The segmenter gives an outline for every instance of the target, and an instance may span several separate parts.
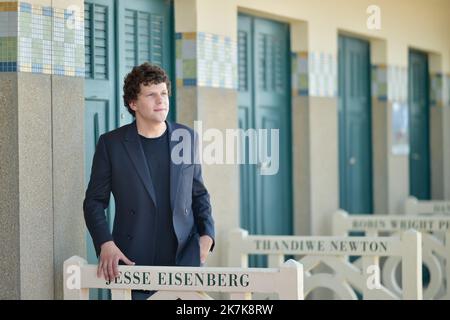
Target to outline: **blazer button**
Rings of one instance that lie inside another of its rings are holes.
[[[185,208],[185,213],[184,211],[185,215],[188,215],[188,211],[189,212],[187,208]]]
[[[136,213],[134,212],[136,211],[132,210],[129,212],[133,215]]]
[[[133,238],[133,236],[129,235],[127,235],[127,239],[129,240],[132,240]]]

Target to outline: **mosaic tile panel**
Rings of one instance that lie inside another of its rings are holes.
[[[84,77],[84,21],[83,12],[37,5],[24,2],[0,2],[0,72],[12,71]]]
[[[17,51],[18,45],[17,41],[18,29],[17,25],[18,15],[18,2],[0,2],[0,72],[17,72]]]
[[[291,69],[292,82],[291,87],[292,85],[292,96],[307,96],[309,95],[308,60],[308,52],[292,52],[291,55],[292,71]]]
[[[444,87],[444,101],[446,105],[446,106],[450,107],[450,74],[448,74],[443,78],[445,79],[443,89]]]
[[[237,89],[237,43],[228,37],[201,32],[197,33],[176,33],[176,72],[177,84],[180,86],[196,86]]]
[[[372,65],[371,81],[372,89],[372,97],[377,99],[380,101],[385,102],[387,101],[388,87],[388,73],[386,65]]]
[[[312,52],[309,56],[308,71],[309,69],[309,95],[317,97],[338,97],[337,86],[337,56],[333,54],[329,53],[324,53]]]
[[[216,87],[232,89],[237,88],[237,43],[230,38],[207,33],[199,32],[197,38],[198,44],[197,48],[198,58],[198,86]]]
[[[403,103],[407,103],[408,97],[408,75],[407,68],[402,66],[388,66],[388,100]]]
[[[433,73],[431,74],[430,75],[430,103],[431,107],[443,107],[444,102],[443,97],[443,77],[442,73]]]

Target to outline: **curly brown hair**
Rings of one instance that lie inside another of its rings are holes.
[[[124,104],[128,111],[135,117],[135,111],[130,108],[129,103],[137,99],[140,92],[140,84],[146,85],[166,83],[169,96],[171,93],[171,84],[168,76],[166,72],[160,67],[156,65],[146,62],[138,66],[135,66],[129,74],[124,78],[123,95]]]

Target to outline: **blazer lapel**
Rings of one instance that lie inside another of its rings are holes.
[[[143,150],[137,131],[136,122],[134,121],[128,128],[127,132],[125,134],[124,144],[127,151],[137,172],[143,183],[146,189],[154,203],[157,207],[155,192],[150,173],[146,159]]]
[[[177,194],[178,194],[178,186],[180,182],[182,164],[175,164],[172,158],[172,151],[175,146],[180,142],[178,141],[172,141],[172,133],[174,128],[172,123],[166,121],[167,126],[169,135],[170,155],[170,200],[172,211],[173,212]]]

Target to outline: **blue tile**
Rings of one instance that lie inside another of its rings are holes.
[[[81,77],[85,77],[85,69],[83,68],[75,68],[75,75]]]
[[[15,72],[17,69],[17,63],[15,62],[1,62],[0,60],[0,72]]]
[[[175,39],[178,40],[182,39],[182,33],[175,33]]]
[[[380,102],[387,102],[388,98],[387,100],[387,96],[379,96],[378,99]]]
[[[195,79],[183,79],[183,85],[186,86],[196,86],[197,80]]]
[[[60,65],[55,65],[53,69],[54,70],[54,74],[57,75],[64,75],[64,67]]]
[[[298,90],[299,97],[300,96],[308,96],[309,94],[309,90],[307,89],[302,89]]]
[[[32,73],[42,73],[43,71],[43,66],[42,64],[38,64],[34,63],[33,65],[32,63]]]
[[[73,10],[70,10],[64,9],[64,20],[68,20],[67,19],[72,17],[75,13]]]
[[[52,17],[53,15],[53,8],[51,7],[43,7],[42,10],[43,16],[47,16]]]
[[[22,12],[26,12],[31,13],[32,9],[32,5],[29,3],[24,2],[20,2],[20,11]]]

